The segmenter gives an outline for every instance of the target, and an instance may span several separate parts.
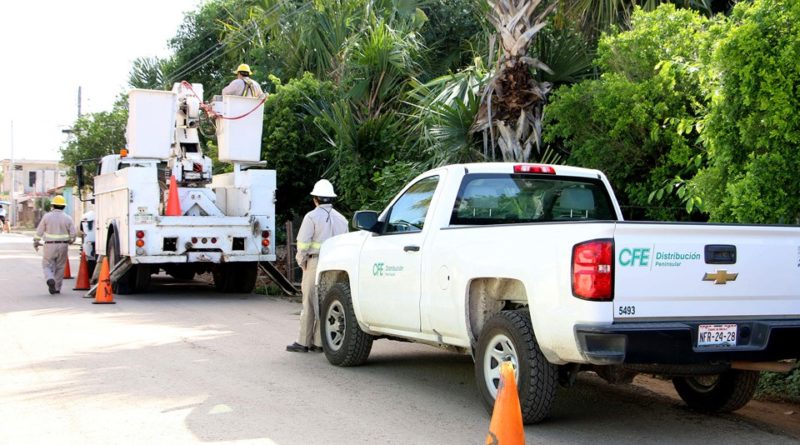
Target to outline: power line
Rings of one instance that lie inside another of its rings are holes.
[[[175,71],[165,81],[166,84],[171,83],[183,76],[188,76],[208,62],[217,59],[238,49],[255,38],[255,34],[232,47],[222,53],[216,54],[230,42],[242,36],[246,33],[259,30],[256,21],[251,21],[248,25],[227,36],[224,40],[216,44],[191,60]],[[282,17],[281,21],[287,20],[310,8],[310,4],[305,4]],[[268,15],[278,10],[281,4],[277,3],[262,14]]]

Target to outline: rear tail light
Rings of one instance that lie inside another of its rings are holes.
[[[572,292],[575,297],[588,300],[601,301],[613,301],[613,261],[614,257],[613,240],[609,239],[600,239],[577,244],[573,247],[572,260]]]
[[[550,174],[556,174],[555,168],[549,165],[537,164],[515,164],[513,168],[514,173],[527,173]]]
[[[145,234],[145,232],[141,230],[137,230],[135,234],[136,238],[135,245],[140,248],[144,246],[145,244],[144,238]]]

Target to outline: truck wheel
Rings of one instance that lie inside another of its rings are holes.
[[[326,357],[331,364],[344,367],[357,366],[366,362],[370,353],[373,341],[373,337],[361,330],[356,319],[353,309],[349,285],[345,283],[337,283],[327,288],[320,310],[321,315],[320,324],[323,347]]]
[[[678,377],[673,378],[673,385],[680,396],[689,407],[697,411],[709,413],[714,412],[730,412],[740,409],[751,400],[756,390],[760,375],[758,371],[749,371],[733,370],[725,373],[715,375]]]
[[[134,265],[135,273],[135,288],[136,292],[144,292],[148,291],[151,283],[152,269],[150,265],[146,264],[140,264],[135,266]]]
[[[233,274],[234,270],[227,264],[218,264],[212,272],[215,289],[219,292],[225,293],[233,291],[234,279]]]
[[[237,293],[251,293],[255,287],[258,274],[257,263],[245,262],[247,263],[236,263],[235,266],[229,269],[229,273],[233,272],[234,283],[233,281],[231,291]]]
[[[549,415],[555,400],[558,375],[557,367],[546,360],[535,339],[530,316],[528,310],[500,311],[488,320],[479,336],[475,358],[475,371],[478,388],[488,412],[492,413],[500,381],[500,367],[503,361],[511,361],[514,367],[523,420],[527,424],[539,422]]]
[[[136,266],[134,266],[116,281],[112,283],[112,290],[114,294],[124,295],[134,292],[136,275],[134,270]],[[115,233],[109,237],[107,244],[107,256],[109,264],[109,271],[113,270],[116,265],[122,260],[119,251],[119,244]]]

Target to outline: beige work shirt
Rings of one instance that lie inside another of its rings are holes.
[[[229,95],[251,97],[255,97],[259,98],[264,95],[259,83],[249,78],[235,79],[221,91],[223,95]]]
[[[297,236],[297,249],[296,260],[303,268],[309,255],[314,255],[318,254],[322,243],[326,240],[334,236],[348,232],[348,224],[345,218],[329,204],[322,204],[305,215]]]
[[[36,240],[42,239],[46,242],[51,241],[67,241],[70,243],[74,242],[76,235],[76,231],[71,218],[60,209],[54,209],[44,215],[37,228],[36,234],[34,238]]]

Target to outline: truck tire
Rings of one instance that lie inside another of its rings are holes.
[[[235,293],[252,293],[256,284],[258,273],[258,264],[254,262],[245,262],[228,265],[233,266],[229,272],[232,272],[234,280],[231,291]]]
[[[136,272],[132,271],[135,276],[135,292],[147,292],[150,287],[153,268],[147,264],[140,264],[133,267]]]
[[[673,385],[680,396],[690,408],[700,412],[710,413],[723,412],[731,412],[741,408],[751,400],[756,390],[760,375],[757,371],[732,370],[718,375],[678,377],[673,378]]]
[[[331,364],[343,367],[358,366],[366,362],[370,353],[374,338],[360,329],[354,313],[349,285],[345,283],[337,283],[327,288],[323,296],[320,311],[321,316],[319,321],[321,332],[323,349],[327,359]]]
[[[212,272],[215,289],[219,292],[224,293],[232,292],[235,278],[233,275],[235,270],[229,267],[229,264],[218,264]]]
[[[112,283],[112,290],[114,294],[122,295],[134,293],[135,289],[135,285],[136,275],[135,270],[136,266],[134,266],[116,281]],[[112,233],[109,237],[107,244],[107,256],[109,264],[109,271],[112,271],[116,265],[121,261],[121,256],[119,250],[119,243],[116,233]]]
[[[475,358],[475,374],[479,392],[489,413],[492,413],[500,379],[500,367],[503,361],[511,361],[515,368],[515,373],[523,420],[527,424],[537,423],[548,416],[555,402],[558,377],[558,368],[546,360],[535,339],[530,316],[528,310],[500,311],[488,320],[479,336]]]

